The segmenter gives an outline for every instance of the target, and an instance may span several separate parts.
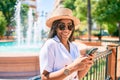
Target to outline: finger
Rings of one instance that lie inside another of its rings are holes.
[[[90,59],[88,57],[86,58],[82,58],[81,62],[86,62]]]
[[[87,67],[91,67],[94,63],[93,62],[90,62],[86,63],[86,65]]]
[[[93,64],[94,63],[93,59],[89,59],[85,61],[83,61],[87,64],[92,63]]]
[[[81,60],[85,60],[89,58],[86,56],[82,57],[81,58],[80,56]]]
[[[95,54],[92,54],[87,57],[95,57]]]
[[[89,60],[94,60],[95,56],[94,55],[92,56],[88,56]]]

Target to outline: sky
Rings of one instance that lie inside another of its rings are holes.
[[[41,11],[48,12],[48,13],[52,11],[53,9],[54,1],[56,0],[37,0],[37,4],[38,10],[40,13]]]
[[[37,0],[37,10],[39,13],[40,19],[42,20],[42,24],[41,25],[42,29],[47,30],[46,28],[47,28],[45,24],[46,19],[45,14],[46,12],[48,16],[52,11],[54,7],[54,1],[56,0]],[[42,15],[42,13],[44,10],[43,17],[41,17]]]

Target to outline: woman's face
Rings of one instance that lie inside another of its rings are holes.
[[[63,40],[67,41],[69,38],[74,28],[74,25],[73,25],[71,20],[69,19],[65,19],[61,20],[58,24],[57,28],[56,32],[57,30],[57,35],[61,41],[65,41]]]

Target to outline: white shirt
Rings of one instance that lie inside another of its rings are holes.
[[[70,52],[65,48],[63,44],[62,44],[57,36],[53,37],[55,38],[49,39],[47,40],[43,46],[40,51],[40,56],[39,54],[40,58],[40,72],[42,75],[43,71],[44,70],[45,70],[49,72],[53,72],[57,71],[70,64],[78,57],[80,56],[80,53],[77,47],[74,43],[70,42],[69,41],[70,48]],[[75,72],[65,78],[64,80],[78,80],[77,72]]]

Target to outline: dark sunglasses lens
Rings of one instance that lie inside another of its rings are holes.
[[[58,25],[58,28],[61,30],[65,30],[65,26],[66,28],[65,24],[62,24],[62,23]],[[72,24],[68,24],[68,26],[67,24],[68,30],[73,30],[74,26]]]
[[[73,29],[73,25],[68,25],[68,29],[71,30]]]
[[[58,26],[60,30],[65,30],[65,25],[63,24],[61,24]]]

